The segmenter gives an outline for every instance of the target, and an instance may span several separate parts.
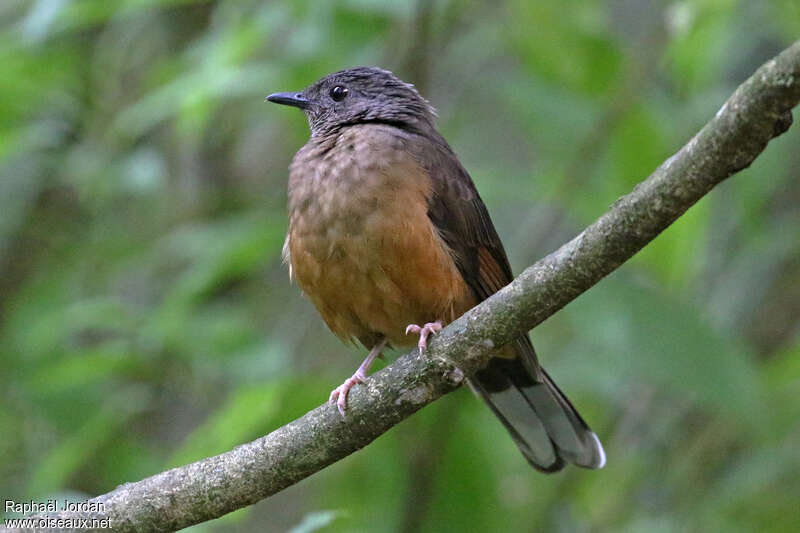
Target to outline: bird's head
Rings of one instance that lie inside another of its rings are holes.
[[[371,122],[386,123],[415,129],[433,126],[435,111],[427,101],[421,96],[413,85],[402,81],[389,71],[374,67],[356,67],[327,75],[307,88],[299,92],[274,93],[266,97],[268,101],[300,108],[306,113],[313,136],[330,134],[345,126]]]

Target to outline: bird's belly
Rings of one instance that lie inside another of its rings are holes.
[[[314,202],[307,202],[290,216],[289,245],[292,269],[299,285],[313,302],[332,331],[342,338],[355,338],[369,342],[381,335],[397,346],[413,344],[415,339],[404,334],[407,324],[441,320],[447,324],[475,303],[468,287],[427,215],[427,198],[420,198],[416,188],[403,191],[363,190],[333,192],[343,198],[333,199],[330,192],[317,189]]]

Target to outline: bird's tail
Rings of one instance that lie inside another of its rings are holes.
[[[473,390],[482,397],[509,432],[523,454],[532,466],[543,472],[557,472],[568,462],[587,468],[602,468],[606,460],[605,453],[597,436],[590,429],[566,397],[542,368],[538,366],[535,353],[527,334],[513,342],[514,358],[494,357],[486,368],[478,372],[470,381]]]

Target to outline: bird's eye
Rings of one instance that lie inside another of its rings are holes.
[[[337,85],[330,89],[329,95],[334,101],[338,102],[343,100],[348,94],[349,90],[345,87]]]

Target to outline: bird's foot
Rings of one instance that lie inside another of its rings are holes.
[[[373,346],[368,355],[354,374],[338,387],[332,391],[329,397],[329,403],[335,402],[340,413],[344,418],[347,405],[347,398],[349,390],[358,383],[363,383],[366,378],[366,374],[375,358],[383,356],[381,352],[388,342],[384,337],[377,344]]]
[[[407,335],[410,333],[419,334],[420,338],[418,344],[420,354],[424,353],[427,347],[427,339],[431,334],[435,334],[442,330],[443,328],[441,321],[437,320],[438,321],[426,323],[421,327],[415,324],[411,324],[407,326],[405,333]]]
[[[336,403],[338,410],[344,418],[347,404],[347,396],[350,389],[355,385],[359,383],[363,383],[366,378],[365,373],[359,368],[354,374],[331,392],[329,398],[330,403]]]

